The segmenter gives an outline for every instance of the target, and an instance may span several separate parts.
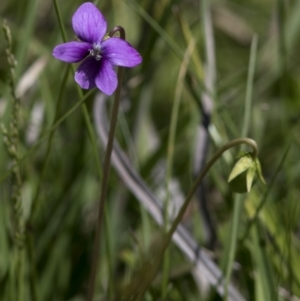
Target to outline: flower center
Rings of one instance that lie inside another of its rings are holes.
[[[101,55],[101,46],[98,42],[98,44],[94,43],[93,46],[93,48],[88,50],[90,51],[89,52],[91,56],[92,56],[98,61],[100,60],[102,56]]]

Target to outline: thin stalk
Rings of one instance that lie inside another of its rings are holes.
[[[29,222],[32,222],[32,218],[33,218],[37,209],[39,195],[42,184],[48,164],[49,161],[52,144],[53,139],[55,131],[53,130],[50,134],[48,140],[46,153],[42,169],[42,171],[40,175],[38,184],[36,192],[32,202],[32,208],[29,220]],[[70,67],[68,66],[63,77],[62,82],[60,89],[59,94],[57,101],[55,115],[52,126],[54,126],[57,121],[58,121],[60,109],[61,108],[63,92],[64,92],[70,69]]]
[[[30,288],[32,301],[37,301],[38,297],[36,281],[36,268],[35,264],[34,239],[33,233],[29,232],[31,233],[27,233],[27,239],[26,243],[27,247],[27,254],[29,262],[30,271],[29,276]],[[29,228],[31,227],[33,218],[34,217],[39,204],[38,201],[40,192],[47,167],[49,162],[50,154],[54,133],[54,131],[52,131],[49,136],[45,158],[44,162],[40,176],[36,192],[32,202],[32,207],[28,221]],[[56,123],[58,119],[62,101],[62,97],[66,84],[70,67],[69,69],[69,65],[66,69],[62,82],[57,102],[55,115],[52,127]]]
[[[181,221],[183,217],[189,203],[198,187],[209,170],[212,166],[221,156],[225,151],[233,147],[238,145],[245,144],[253,148],[253,158],[257,157],[258,153],[258,149],[257,145],[255,141],[249,138],[239,138],[233,140],[226,144],[216,152],[213,156],[204,167],[203,169],[197,177],[185,200],[183,205],[174,221],[173,220],[172,226],[168,233],[166,242],[169,243],[177,227]]]
[[[17,274],[15,270],[16,268],[17,255],[17,251],[15,247],[12,251],[11,262],[10,266],[9,267],[9,295],[9,301],[13,301],[17,299],[16,294],[16,274]]]
[[[253,150],[253,156],[256,157],[258,156],[258,149],[257,145],[255,141],[249,138],[240,138],[233,140],[226,144],[216,152],[203,168],[199,175],[198,175],[186,197],[184,202],[177,216],[174,220],[170,229],[167,234],[163,245],[161,249],[160,257],[162,258],[166,249],[171,241],[173,235],[181,221],[190,202],[192,198],[198,187],[201,183],[207,173],[216,161],[221,157],[224,152],[233,147],[243,144],[250,146]],[[149,277],[147,282],[141,288],[138,297],[134,300],[141,300],[141,299],[148,287],[151,282],[155,277],[157,273],[152,273],[151,277]]]
[[[92,146],[93,151],[100,180],[102,178],[102,186],[100,198],[99,211],[96,231],[96,241],[95,241],[93,258],[91,275],[90,282],[88,290],[88,296],[91,296],[91,301],[93,296],[95,280],[97,272],[98,264],[98,259],[100,243],[100,235],[101,234],[97,235],[97,231],[101,232],[101,221],[103,216],[104,206],[104,201],[100,201],[105,198],[107,187],[107,179],[104,178],[109,176],[109,166],[108,167],[108,172],[106,175],[105,172],[106,165],[107,163],[105,158],[104,163],[104,173],[103,178],[102,174],[95,134],[89,115],[87,108],[85,103],[82,103],[81,107],[88,133]],[[54,4],[64,42],[66,42],[66,36],[59,8],[56,0],[54,0]],[[120,94],[122,73],[122,68],[119,68],[118,73],[119,84],[117,89],[115,103],[117,103],[117,109],[118,111]],[[109,268],[109,273],[112,274],[112,261],[110,247],[110,241],[106,241],[107,249],[107,253]],[[121,38],[125,38],[125,31],[121,28],[117,27],[114,32],[120,31]],[[79,86],[77,85],[77,90],[78,94],[82,99],[83,93]],[[109,223],[107,223],[105,229],[107,239],[109,236]],[[110,160],[111,150],[108,158],[108,164],[110,164]],[[73,64],[72,69],[75,74],[75,69]],[[114,123],[113,134],[114,136],[115,125]],[[109,275],[109,279],[112,279],[112,275]],[[105,192],[104,197],[102,197],[104,190]],[[110,221],[106,217],[105,221]],[[98,248],[98,252],[96,253],[96,248]],[[99,236],[99,240],[97,244],[98,239],[97,236]],[[111,143],[111,148],[112,150],[112,141]],[[110,283],[111,286],[114,283]],[[116,119],[114,122],[116,123]],[[114,115],[114,108],[113,113]],[[117,111],[116,116],[117,118]]]
[[[18,275],[18,285],[19,283],[18,292],[18,296],[17,300],[21,301],[24,299],[24,295],[25,287],[24,289],[25,284],[24,277],[24,264],[25,259],[24,255],[25,255],[23,246],[19,251],[18,257],[19,261],[18,268],[19,268]]]
[[[108,207],[109,206],[105,205],[104,212],[104,224],[106,229],[104,230],[105,238],[106,243],[105,244],[106,252],[108,259],[108,269],[109,273],[108,278],[109,278],[108,291],[108,300],[112,300],[113,299],[114,287],[113,267],[112,253],[111,248],[111,234],[109,226],[110,225],[109,223],[110,217]]]
[[[227,261],[225,277],[225,288],[224,301],[228,300],[228,289],[230,281],[233,265],[236,249],[238,234],[239,225],[244,204],[244,200],[242,196],[243,195],[238,195],[235,197],[234,204],[234,208],[232,222],[230,232],[230,236],[228,256]]]
[[[31,298],[32,301],[37,301],[38,299],[37,286],[36,268],[36,264],[35,259],[36,259],[34,245],[33,237],[32,233],[27,233],[27,239],[26,244],[27,250],[27,254],[30,267],[28,268],[30,269],[29,276],[29,284],[30,288]]]
[[[53,1],[54,5],[55,11],[59,25],[62,37],[64,42],[68,41],[67,40],[66,32],[64,26],[60,12],[59,6],[58,5],[57,0],[55,0]]]
[[[96,137],[91,123],[86,105],[82,101],[81,106],[81,107],[84,118],[88,132],[90,140],[92,144],[92,148],[94,153],[94,156],[96,161],[97,167],[100,177],[101,179],[101,170],[98,152],[96,140]],[[65,30],[62,19],[60,13],[59,6],[58,8],[57,0],[53,0],[57,17],[60,27],[61,32],[63,39],[64,42],[68,42],[67,41]],[[79,86],[77,84],[76,86],[78,95],[82,98],[83,98],[83,93]],[[72,67],[73,73],[75,73],[75,68],[73,64]]]
[[[42,136],[26,153],[23,157],[18,160],[17,164],[13,165],[5,174],[1,176],[0,181],[0,183],[4,181],[13,171],[15,167],[20,165],[28,156],[32,154],[43,141],[66,119],[80,106],[81,106],[86,99],[93,93],[93,90],[90,90],[90,91],[80,98],[80,100],[70,109],[51,127],[47,130],[45,132]]]
[[[286,39],[285,35],[286,31],[285,25],[286,23],[285,4],[283,0],[277,0],[276,7],[277,11],[278,31],[278,55],[280,78],[280,94],[283,99],[287,97],[286,96],[288,92],[287,87],[288,89],[287,83],[288,85],[287,62],[287,58]]]
[[[120,100],[123,74],[124,69],[120,66],[118,69],[118,85],[115,94],[115,99],[113,105],[111,118],[107,145],[104,158],[103,169],[103,174],[101,186],[101,191],[98,212],[98,214],[93,252],[91,271],[89,281],[88,290],[87,301],[92,301],[94,293],[95,288],[95,284],[98,268],[99,270],[99,262],[101,235],[103,214],[105,206],[105,202],[107,191],[108,182],[110,169],[110,162],[115,132],[117,121]],[[125,39],[125,32],[123,28],[118,26],[111,31],[109,35],[111,36],[118,32],[120,33],[120,38]]]
[[[24,2],[26,3],[26,7],[22,15],[23,19],[21,25],[22,23],[22,34],[19,35],[19,41],[16,56],[18,63],[18,65],[16,69],[16,79],[19,79],[20,75],[24,68],[25,61],[27,52],[28,52],[30,41],[31,43],[33,32],[34,34],[34,29],[36,18],[35,19],[37,9],[38,7],[38,1],[36,0],[31,0]]]
[[[110,161],[113,145],[114,138],[119,106],[121,89],[121,84],[123,73],[123,68],[119,66],[118,73],[118,85],[115,96],[110,124],[110,128],[109,133],[107,146],[104,159],[103,168],[103,174],[101,186],[101,192],[99,204],[98,215],[95,237],[93,252],[92,264],[89,282],[87,300],[92,301],[93,299],[95,284],[97,273],[99,266],[99,260],[100,246],[101,236],[102,222],[107,189],[108,180],[109,176],[110,168]]]
[[[181,50],[181,49],[161,26],[161,25],[156,22],[138,3],[132,0],[125,0],[125,4],[126,3],[133,8],[132,9],[136,11],[149,25],[153,27],[153,29],[157,32],[178,58],[182,61],[184,56],[184,51]],[[209,95],[212,99],[216,99],[217,97],[204,83],[203,81],[199,80],[197,84],[198,84],[201,89]],[[189,77],[196,75],[195,76],[196,78],[200,78],[197,75],[198,72],[193,64],[192,64],[188,67],[188,71]]]
[[[181,65],[176,87],[175,96],[174,102],[171,115],[170,128],[167,151],[167,161],[166,184],[166,198],[164,206],[164,229],[167,234],[168,229],[169,219],[168,211],[169,209],[170,195],[170,187],[169,187],[172,175],[172,168],[173,162],[176,131],[180,102],[182,94],[184,83],[184,78],[187,71],[187,67],[193,50],[195,46],[195,40],[192,38],[185,53],[183,61]],[[167,296],[167,287],[169,278],[170,260],[170,252],[169,247],[165,253],[163,265],[162,290],[162,300],[166,300]]]
[[[234,208],[233,217],[230,234],[229,243],[228,257],[226,261],[225,287],[224,301],[227,301],[228,297],[228,288],[232,272],[234,259],[236,251],[236,247],[238,238],[238,233],[239,225],[241,218],[244,201],[241,195],[237,195],[234,199]],[[248,135],[250,127],[251,116],[252,108],[252,100],[254,77],[256,60],[258,39],[256,35],[255,35],[252,40],[250,53],[250,57],[248,74],[246,94],[245,102],[244,119],[242,130],[242,136]]]
[[[141,16],[150,24],[153,28],[162,38],[173,51],[178,58],[183,59],[184,55],[184,53],[181,49],[167,33],[157,22],[153,17],[148,14],[138,3],[132,0],[125,0],[126,3],[130,6]]]
[[[248,135],[250,129],[251,119],[253,92],[254,77],[256,60],[257,60],[257,51],[258,39],[257,35],[254,35],[251,45],[250,56],[249,67],[247,81],[247,85],[245,101],[244,120],[241,134],[243,137]]]

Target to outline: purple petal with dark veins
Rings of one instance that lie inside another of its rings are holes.
[[[100,61],[96,61],[94,57],[88,57],[81,63],[76,72],[74,78],[81,88],[86,89],[91,89],[95,87],[96,86],[95,79],[100,69]]]
[[[117,87],[118,81],[116,73],[113,68],[113,65],[107,60],[103,58],[100,61],[100,68],[98,73],[95,79],[95,82],[98,88],[103,92],[108,95],[114,94],[113,93]]]
[[[86,42],[93,43],[101,42],[106,32],[107,28],[107,24],[105,18],[94,4],[90,2],[86,2],[81,5],[74,14],[72,19],[72,23],[73,29],[79,39]]]
[[[89,53],[89,49],[91,49],[92,45],[88,43],[84,42],[78,42],[74,41],[74,42],[63,43],[63,44],[58,45],[54,48],[52,53],[55,58],[65,62],[73,63],[78,62],[85,58]]]
[[[101,54],[113,64],[113,65],[127,67],[134,67],[141,63],[142,62],[142,58],[138,52],[126,41],[120,38],[114,37],[113,37],[106,40],[101,43]]]

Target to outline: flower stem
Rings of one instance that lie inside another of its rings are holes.
[[[110,169],[110,161],[113,145],[115,131],[117,120],[121,88],[121,81],[123,73],[123,68],[119,66],[118,73],[118,87],[116,91],[115,100],[113,106],[109,133],[107,146],[104,159],[103,174],[101,188],[101,192],[98,213],[98,217],[97,221],[95,237],[93,253],[92,264],[89,283],[88,292],[88,296],[87,300],[92,301],[93,299],[94,290],[96,277],[99,265],[98,263],[100,247],[101,235],[102,223],[107,187]]]
[[[168,233],[166,243],[168,244],[170,241],[177,227],[181,221],[186,209],[196,190],[202,181],[204,177],[212,166],[221,156],[225,151],[233,147],[241,144],[245,144],[253,148],[253,157],[257,157],[258,153],[258,149],[257,145],[255,141],[249,138],[239,138],[234,140],[233,140],[226,144],[216,152],[213,156],[204,167],[203,169],[196,179],[185,200],[183,205],[174,221],[173,220],[172,226]]]
[[[110,169],[110,162],[115,132],[118,114],[122,82],[123,72],[124,68],[120,67],[118,69],[118,86],[115,94],[115,98],[112,110],[108,140],[106,149],[105,154],[103,166],[103,174],[101,186],[101,191],[98,212],[98,217],[97,221],[93,253],[91,271],[89,281],[88,290],[87,301],[92,301],[94,293],[95,288],[95,284],[97,273],[99,266],[99,258],[101,237],[102,223],[103,215],[105,207],[105,202]],[[121,38],[125,40],[125,32],[123,28],[118,26],[113,29],[110,33],[110,36],[114,35],[118,30]]]
[[[106,156],[105,154],[104,167],[104,174],[102,180],[102,187],[101,191],[100,200],[95,242],[94,249],[92,267],[89,283],[88,292],[88,300],[92,300],[94,292],[94,288],[98,265],[98,258],[100,247],[101,221],[103,217],[103,212],[108,210],[104,210],[104,202],[106,193],[107,185],[107,180],[109,173],[109,169],[111,150],[109,151],[110,138],[112,139],[111,144],[111,149],[113,140],[118,109],[119,103],[121,84],[122,72],[122,68],[119,68],[118,75],[118,86],[115,99],[114,106],[116,109],[116,113],[114,113],[114,108],[112,115],[116,114],[114,122],[112,116],[111,124],[111,129],[112,134],[109,138],[107,149],[106,153],[110,155]],[[97,168],[100,177],[101,179],[101,171],[98,153],[95,136],[89,117],[88,111],[86,106],[83,100],[87,97],[89,93],[87,93],[84,97],[81,90],[77,85],[79,95],[82,100],[78,103],[78,107],[80,104],[86,125],[91,142],[93,151],[95,156]],[[53,0],[62,35],[64,42],[66,42],[66,35],[60,12],[58,5],[57,0]],[[110,244],[107,240],[107,246],[109,261],[109,272],[112,272],[111,264],[110,251]],[[125,39],[125,32],[123,28],[117,27],[113,33],[113,34],[118,31],[120,32],[120,37]],[[66,114],[55,124],[54,128],[60,123],[62,119],[66,118]],[[77,103],[74,108],[68,112],[70,114],[73,109],[74,111],[77,107]],[[106,224],[107,233],[109,233],[108,224]],[[108,171],[106,171],[107,167],[106,161],[108,161]],[[111,279],[112,275],[108,278]],[[112,126],[113,122],[115,126]],[[106,211],[104,215],[107,215]],[[74,73],[74,67],[73,70]]]
[[[207,163],[204,167],[199,175],[198,175],[186,197],[184,202],[177,216],[174,220],[172,224],[171,228],[166,235],[166,237],[163,246],[162,246],[160,255],[162,260],[162,258],[171,240],[173,235],[181,221],[188,206],[190,201],[192,198],[198,187],[207,173],[213,165],[221,156],[225,151],[229,149],[238,145],[245,144],[253,148],[253,156],[256,157],[258,156],[258,149],[257,145],[255,141],[249,138],[239,138],[234,140],[233,140],[226,144],[216,152],[213,156]],[[154,272],[149,278],[147,283],[144,284],[140,291],[139,296],[143,296],[145,292],[149,285],[156,275]]]

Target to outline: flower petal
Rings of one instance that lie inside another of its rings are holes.
[[[92,45],[88,43],[84,42],[77,42],[72,42],[65,43],[58,45],[54,48],[52,53],[55,58],[65,62],[73,63],[78,62],[85,58],[88,55],[89,51],[92,47]]]
[[[126,41],[120,38],[114,37],[113,37],[106,40],[101,43],[101,54],[107,59],[114,65],[126,67],[134,67],[141,63],[142,62],[142,58],[138,52]]]
[[[105,34],[107,29],[107,25],[106,21],[104,17],[98,9],[93,3],[88,2],[81,5],[74,14],[72,19],[72,23],[73,29],[79,39],[86,42],[93,43],[101,42]]]
[[[95,87],[96,86],[95,79],[100,69],[100,62],[95,60],[93,57],[87,57],[81,64],[78,68],[75,74],[74,78],[81,88],[86,89],[91,89]]]
[[[118,81],[117,76],[113,68],[113,65],[107,60],[103,58],[100,61],[100,67],[99,72],[96,77],[95,82],[98,88],[103,92],[108,95],[114,94],[113,93],[117,87]]]

